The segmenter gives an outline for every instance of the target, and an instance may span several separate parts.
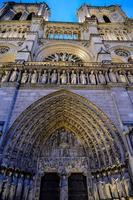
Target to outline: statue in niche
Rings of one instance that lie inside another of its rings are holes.
[[[17,68],[14,68],[13,72],[11,74],[9,82],[10,81],[11,82],[15,82],[17,80],[18,74]]]
[[[10,72],[9,71],[5,71],[3,76],[2,77],[1,81],[2,83],[7,82],[8,82],[10,74]]]
[[[80,83],[84,85],[88,84],[87,83],[86,78],[86,76],[83,71],[81,71],[80,76]]]
[[[99,71],[98,77],[99,79],[100,84],[106,84],[106,80],[104,75],[103,75],[102,71]]]
[[[48,77],[47,72],[48,71],[44,70],[42,75],[41,82],[41,83],[46,84],[47,80],[47,75]]]
[[[124,83],[128,82],[127,81],[125,75],[123,75],[121,71],[119,71],[118,76],[118,78],[119,82]]]
[[[67,76],[65,71],[64,69],[60,77],[61,81],[61,84],[66,84],[67,82]]]
[[[56,70],[53,70],[53,73],[51,75],[51,83],[53,84],[57,83],[58,76]]]
[[[75,70],[72,70],[71,77],[71,84],[76,84],[77,82],[77,76],[74,71]]]
[[[37,81],[38,75],[36,70],[34,70],[33,74],[31,76],[31,83],[33,84],[37,83]]]
[[[109,78],[112,83],[116,83],[117,81],[116,76],[112,69],[110,69],[109,72]]]
[[[26,83],[28,80],[28,74],[26,69],[22,75],[21,82],[22,83]]]
[[[90,82],[91,84],[96,85],[96,78],[94,74],[94,71],[92,69],[91,72],[89,76]]]
[[[130,83],[133,83],[133,76],[130,71],[128,71],[127,76],[127,77]]]

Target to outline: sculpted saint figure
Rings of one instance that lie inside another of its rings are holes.
[[[106,84],[106,80],[104,75],[103,75],[102,71],[99,71],[98,78],[99,78],[99,82],[102,84]]]
[[[110,69],[109,72],[109,78],[111,82],[116,83],[117,81],[116,76],[112,69]]]
[[[130,83],[133,83],[133,76],[129,70],[127,76]]]
[[[51,83],[53,84],[57,83],[57,78],[58,76],[56,70],[53,70],[53,73],[51,75]]]
[[[31,77],[31,83],[35,84],[37,81],[38,75],[36,70],[34,70],[34,72]]]
[[[71,77],[71,84],[76,84],[78,82],[76,80],[77,76],[74,71],[75,70],[72,70]]]
[[[66,84],[67,82],[67,76],[65,71],[64,69],[60,77],[61,79],[61,84]]]
[[[87,84],[86,77],[86,76],[83,71],[81,71],[80,78],[80,80],[81,84],[86,85]]]
[[[18,74],[17,68],[14,68],[14,69],[10,77],[10,81],[9,79],[10,82],[15,82],[17,80]]]
[[[98,183],[98,189],[100,197],[100,199],[105,199],[104,189],[104,185],[105,183],[101,181]]]
[[[7,82],[9,78],[10,72],[6,71],[5,72],[5,73],[2,77],[1,81],[2,83]]]
[[[60,200],[68,200],[68,179],[66,175],[62,175],[60,183]]]
[[[119,82],[124,83],[128,82],[127,81],[125,75],[123,75],[121,71],[119,71],[118,76]]]
[[[96,85],[96,80],[93,70],[91,70],[91,72],[89,76],[90,80],[90,83]]]
[[[26,83],[28,80],[28,74],[26,69],[22,75],[21,82],[22,83]]]
[[[45,69],[42,75],[42,80],[40,81],[44,84],[46,84],[47,80],[47,75],[48,77],[47,72]]]
[[[118,178],[116,179],[113,178],[112,181],[111,190],[113,198],[119,198],[118,189],[117,191],[117,186]]]

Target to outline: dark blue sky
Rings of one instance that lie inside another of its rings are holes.
[[[86,3],[93,5],[99,5],[97,6],[104,5],[108,5],[117,4],[121,5],[123,9],[127,14],[128,16],[133,18],[133,0],[94,0],[96,1],[92,0],[45,0],[45,1],[49,6],[51,9],[51,13],[52,15],[50,20],[53,21],[77,21],[76,13],[78,8],[83,4]],[[42,0],[16,0],[16,2],[42,2]],[[0,2],[4,2],[8,0],[0,0]]]

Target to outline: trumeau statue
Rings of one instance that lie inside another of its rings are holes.
[[[98,77],[99,79],[100,84],[106,84],[106,80],[104,75],[103,75],[102,71],[99,71]]]
[[[14,69],[10,77],[10,81],[9,79],[10,82],[15,82],[17,80],[18,74],[17,68],[14,68]]]
[[[47,71],[45,69],[42,75],[41,82],[41,83],[46,84],[48,75],[47,76]]]
[[[90,83],[96,85],[96,78],[92,69],[91,72],[89,76],[90,79]]]
[[[34,72],[31,77],[31,83],[35,84],[37,81],[38,75],[36,70],[34,70]]]
[[[133,83],[133,76],[130,71],[128,71],[127,76],[127,77],[130,83]]]
[[[119,82],[124,83],[128,82],[127,81],[125,75],[123,75],[121,71],[119,71],[118,76],[118,78]]]
[[[28,80],[28,74],[26,69],[22,75],[21,82],[22,83],[26,83]]]
[[[58,76],[56,70],[53,70],[53,73],[51,75],[51,83],[53,84],[57,83]]]
[[[71,77],[71,84],[76,84],[77,82],[77,76],[74,71],[75,70],[72,70]]]
[[[5,71],[3,76],[2,77],[1,82],[3,83],[8,81],[10,73],[9,71]]]
[[[66,84],[67,82],[67,76],[65,71],[64,69],[60,77],[61,81],[61,84]]]
[[[87,83],[86,78],[86,76],[83,71],[81,71],[80,76],[80,83],[84,85],[88,84]]]
[[[116,76],[112,69],[110,69],[109,72],[109,78],[112,83],[116,83],[117,81]]]

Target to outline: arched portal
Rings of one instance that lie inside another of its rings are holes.
[[[102,199],[106,199],[113,194],[114,189],[114,199],[116,199],[116,193],[118,196],[122,195],[129,196],[129,191],[130,179],[127,167],[125,153],[126,152],[120,134],[109,118],[94,104],[83,97],[65,90],[61,90],[48,95],[34,103],[23,112],[14,123],[10,129],[3,143],[4,148],[1,166],[12,169],[14,175],[14,169],[20,169],[19,179],[23,171],[31,177],[28,185],[29,195],[32,195],[32,199],[37,198],[39,199],[40,193],[40,186],[42,177],[47,173],[58,173],[60,176],[60,196],[62,200],[64,195],[68,196],[68,178],[73,173],[81,173],[86,176],[88,197],[90,199],[97,194]],[[125,187],[128,189],[124,193],[120,193],[121,190],[117,191],[116,184],[113,180],[118,181],[119,186]],[[105,189],[101,184],[108,186],[112,192],[108,193],[106,197],[101,197]],[[125,181],[121,185],[121,180]]]

